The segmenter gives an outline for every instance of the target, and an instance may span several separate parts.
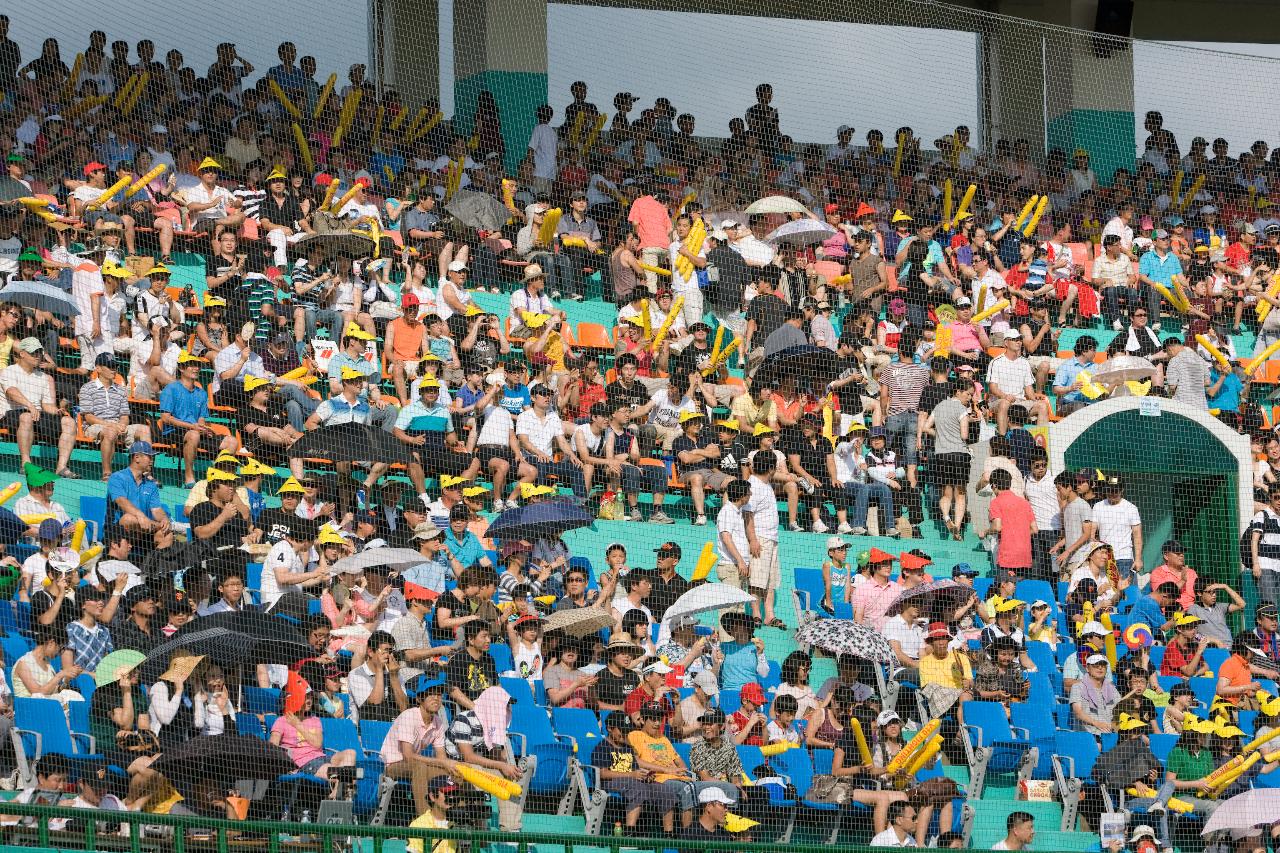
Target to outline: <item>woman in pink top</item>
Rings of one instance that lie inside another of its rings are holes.
[[[364,589],[364,573],[362,569],[349,569],[338,574],[321,596],[321,609],[333,629],[367,626],[370,632],[377,628],[386,605],[386,598],[393,589],[386,585],[376,597],[371,595]],[[330,644],[330,652],[335,653],[344,648],[354,650],[363,645],[367,635],[359,636],[336,636]]]
[[[323,730],[320,718],[313,714],[313,695],[308,691],[303,699],[301,708],[296,712],[286,712],[277,718],[270,731],[270,742],[285,749],[301,772],[327,779],[330,768],[350,767],[355,765],[356,759],[355,751],[349,749],[336,752],[331,756],[327,755],[323,747]]]

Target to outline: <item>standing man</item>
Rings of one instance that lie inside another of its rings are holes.
[[[787,625],[774,614],[775,592],[781,581],[780,563],[778,551],[779,531],[779,519],[772,481],[777,462],[775,453],[758,453],[753,460],[751,475],[748,480],[751,495],[745,509],[747,516],[746,529],[750,558],[748,589],[756,600],[756,611],[760,613],[762,626],[786,630]]]
[[[1006,469],[996,469],[991,475],[989,483],[996,494],[989,507],[990,526],[987,533],[998,533],[999,543],[995,559],[996,568],[1023,577],[1029,576],[1033,561],[1032,539],[1036,529],[1034,512],[1029,502],[1011,491],[1012,477]]]
[[[1111,547],[1115,561],[1122,577],[1126,576],[1132,577],[1142,572],[1143,533],[1141,516],[1136,506],[1124,498],[1123,485],[1118,477],[1112,476],[1102,486],[1103,499],[1093,506],[1093,520],[1097,529],[1097,538]]]
[[[532,187],[537,196],[551,195],[558,172],[557,165],[557,148],[558,138],[555,130],[550,123],[555,111],[550,105],[542,104],[535,112],[537,124],[533,130],[527,148],[527,153],[534,163]]]
[[[914,354],[917,341],[913,335],[903,334],[898,341],[898,358],[882,368],[880,375],[880,405],[885,417],[885,431],[889,440],[902,446],[906,464],[908,485],[910,489],[908,509],[912,525],[917,527],[921,513],[918,496],[918,437],[928,413],[920,413],[920,399],[931,378],[927,365],[914,362]]]
[[[699,282],[699,273],[707,267],[706,248],[707,240],[703,240],[702,245],[691,250],[685,245],[689,234],[693,226],[693,217],[688,214],[680,214],[675,221],[675,237],[670,246],[671,291],[675,296],[684,298],[682,313],[686,326],[690,327],[701,322],[704,314],[704,304],[702,292]],[[681,271],[679,262],[682,258],[691,265],[687,278]]]

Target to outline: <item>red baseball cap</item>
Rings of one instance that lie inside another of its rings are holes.
[[[435,601],[439,598],[439,594],[429,588],[410,582],[406,581],[404,587],[403,594],[406,601],[417,600],[421,600],[429,602]]]
[[[106,165],[97,161],[92,161],[84,166],[83,173],[86,176],[90,176],[93,172],[101,170],[106,170]]]
[[[413,292],[405,292],[401,298],[401,307],[419,306],[420,302],[419,298]]]
[[[760,683],[752,682],[744,685],[740,690],[740,700],[747,701],[757,706],[762,706],[768,703]]]
[[[869,553],[868,564],[874,564],[886,562],[893,562],[897,559],[893,555],[881,550],[877,548],[872,548]]]
[[[840,205],[836,203],[830,203],[824,206],[824,212],[827,214],[835,213],[839,211]]]
[[[916,570],[924,568],[932,563],[931,559],[908,552],[904,552],[900,554],[899,560],[902,570]]]

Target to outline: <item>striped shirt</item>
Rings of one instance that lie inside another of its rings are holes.
[[[328,399],[320,403],[314,413],[322,425],[327,426],[350,423],[368,424],[371,419],[371,408],[366,398],[358,397],[354,403],[349,403],[340,395]]]
[[[890,399],[887,416],[918,410],[921,396],[930,379],[928,368],[924,365],[911,362],[894,361],[882,368],[880,384],[887,389]]]
[[[107,385],[96,379],[82,385],[78,394],[78,407],[82,412],[104,420],[116,420],[129,414],[128,396],[125,387],[120,384]]]
[[[470,745],[475,752],[486,753],[483,735],[483,727],[477,716],[473,710],[464,710],[455,716],[448,729],[445,741],[445,751],[448,758],[457,761],[463,759],[458,745],[464,743]]]
[[[302,293],[297,290],[299,285],[309,285],[322,271],[312,267],[305,258],[300,258],[295,263],[291,273],[291,277],[295,290],[292,296],[292,301],[295,306],[314,309],[318,307],[318,294],[322,288],[318,288]]]
[[[267,191],[263,189],[254,189],[242,185],[233,191],[233,195],[241,201],[244,214],[248,218],[257,219],[260,208],[267,195]]]

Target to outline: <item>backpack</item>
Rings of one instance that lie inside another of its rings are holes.
[[[1264,513],[1262,524],[1250,523],[1241,536],[1239,542],[1239,554],[1241,563],[1245,569],[1250,570],[1254,569],[1252,550],[1251,546],[1253,533],[1258,530],[1262,531],[1264,539],[1267,534],[1280,534],[1280,521],[1270,514]],[[1260,541],[1259,546],[1259,556],[1271,558],[1280,558],[1280,546],[1273,545],[1269,546]]]

